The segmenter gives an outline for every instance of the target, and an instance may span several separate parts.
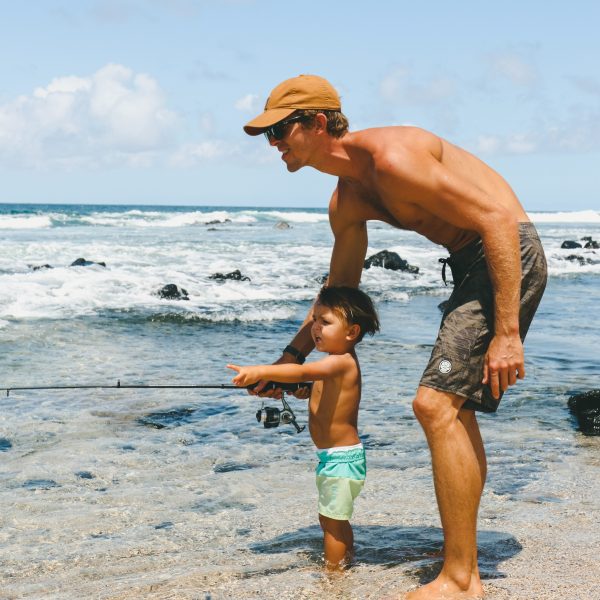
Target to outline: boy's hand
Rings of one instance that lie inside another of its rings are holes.
[[[264,379],[260,379],[256,385],[248,390],[248,394],[263,397],[281,399],[282,395],[282,389],[279,387],[271,385],[271,381]],[[290,356],[286,354],[281,356],[278,360],[273,363],[275,365],[280,364],[295,363],[295,359],[288,357]]]
[[[234,370],[238,373],[232,380],[232,381],[236,386],[243,387],[249,386],[259,381],[261,376],[257,372],[257,370],[250,367],[244,367],[236,365],[230,364],[226,364],[227,368]]]

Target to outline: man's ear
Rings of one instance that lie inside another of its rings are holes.
[[[323,113],[317,113],[314,118],[314,129],[318,132],[327,132],[327,116]]]
[[[357,324],[353,324],[348,327],[348,331],[346,337],[347,341],[354,341],[360,334],[360,326]]]

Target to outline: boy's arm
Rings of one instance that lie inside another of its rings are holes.
[[[297,383],[330,379],[342,373],[346,367],[346,360],[344,355],[330,355],[321,360],[301,365],[290,363],[284,364],[240,366],[228,363],[227,367],[239,373],[232,380],[234,384],[241,387],[251,385],[262,380],[276,381],[282,383]]]

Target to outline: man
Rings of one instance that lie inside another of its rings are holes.
[[[425,432],[431,453],[435,489],[444,535],[444,565],[437,579],[407,595],[411,600],[482,597],[483,591],[477,565],[476,527],[478,507],[486,476],[486,459],[475,411],[495,412],[503,392],[525,374],[522,342],[542,295],[546,280],[546,263],[538,235],[510,186],[500,175],[471,154],[426,131],[413,127],[389,127],[350,132],[336,90],[323,78],[303,74],[279,84],[270,94],[263,113],[243,127],[249,136],[264,133],[291,173],[307,165],[339,178],[329,205],[329,220],[335,238],[327,285],[357,287],[360,279],[367,248],[367,220],[380,220],[402,229],[413,230],[449,250],[454,287],[440,327],[439,336],[413,402],[414,411]],[[301,362],[313,348],[309,316],[277,362]]]

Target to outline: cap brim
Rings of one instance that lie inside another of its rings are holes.
[[[262,134],[268,128],[291,115],[298,109],[295,108],[279,108],[267,110],[246,124],[243,128],[248,135],[254,136]]]

